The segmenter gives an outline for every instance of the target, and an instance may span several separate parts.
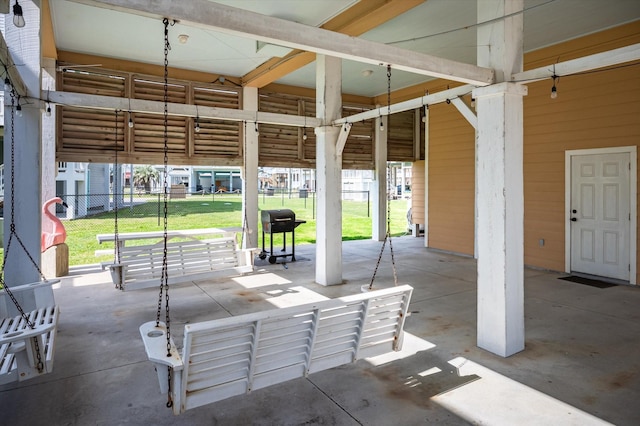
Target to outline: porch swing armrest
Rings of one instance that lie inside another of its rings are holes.
[[[44,322],[37,325],[32,329],[25,324],[20,328],[4,334],[0,334],[0,346],[11,343],[25,341],[30,338],[39,336],[48,333],[56,328],[59,314],[59,310],[57,306],[53,306],[51,307],[39,309],[36,316],[39,320],[41,317]],[[13,319],[14,323],[23,323],[22,316],[18,316]],[[34,316],[33,314],[29,314],[30,318]],[[2,322],[10,320],[6,319]]]
[[[50,287],[55,284],[59,283],[61,281],[58,279],[49,279],[47,280],[34,282],[32,283],[24,284],[10,287],[10,289],[13,294],[17,294],[26,291],[32,291],[41,288]]]
[[[254,258],[258,255],[259,249],[257,248],[249,248],[247,249],[238,249],[237,253],[238,255],[238,267],[243,268],[243,272],[251,272],[253,269]]]
[[[34,329],[27,328],[19,331],[0,336],[0,346],[5,344],[18,342],[27,340],[30,338],[39,336],[48,332],[54,329],[56,325],[54,324],[44,324],[35,327]]]
[[[172,339],[170,341],[170,356],[167,356],[166,325],[161,321],[157,327],[155,320],[142,324],[139,329],[149,361],[157,365],[163,365],[171,367],[175,371],[179,371],[183,369],[184,364],[180,354]]]

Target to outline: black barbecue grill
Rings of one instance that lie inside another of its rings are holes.
[[[302,220],[296,220],[294,211],[287,209],[279,210],[262,210],[261,216],[262,228],[262,251],[259,255],[260,259],[265,259],[269,253],[269,263],[275,263],[278,257],[286,257],[291,256],[291,261],[296,261],[295,256],[295,228],[306,221]],[[290,231],[292,238],[292,252],[275,255],[273,249],[273,234],[283,233],[283,245],[282,252],[286,252],[286,233]],[[270,252],[265,251],[265,233],[269,234],[270,240]]]

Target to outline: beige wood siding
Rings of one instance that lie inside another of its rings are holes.
[[[551,80],[529,84],[529,94],[524,99],[525,253],[525,264],[555,270],[565,270],[565,219],[565,151],[570,150],[630,146],[638,146],[640,139],[640,65],[613,67],[607,70],[563,77],[557,83],[558,97],[554,100],[550,98]],[[597,36],[591,36],[526,56],[528,68],[554,62],[559,57],[564,60],[634,43],[640,42],[640,23],[636,23],[635,34],[632,26],[611,30]],[[545,240],[544,247],[539,244],[541,239]]]
[[[525,264],[553,270],[565,270],[565,150],[571,150],[609,147],[636,146],[640,145],[640,66],[637,62],[600,71],[561,77],[557,83],[558,99],[550,99],[552,79],[528,84],[529,94],[524,99],[524,189],[525,211],[524,224]],[[474,130],[451,105],[439,104],[430,108],[429,183],[429,241],[431,247],[467,254],[473,254],[474,238],[474,171],[475,163]],[[525,58],[525,70],[640,42],[640,21],[529,54]],[[544,246],[539,245],[540,238],[545,240]]]
[[[411,188],[411,224],[425,224],[425,205],[424,201],[425,187],[425,164],[424,159],[413,163],[412,167]]]
[[[473,255],[474,243],[475,143],[475,132],[472,126],[468,124],[453,105],[444,103],[430,107],[429,127],[429,246],[444,250]]]

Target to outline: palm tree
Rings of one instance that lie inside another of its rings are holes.
[[[151,184],[157,182],[159,175],[158,171],[150,165],[146,165],[144,166],[139,166],[135,167],[133,179],[134,185],[139,186],[144,186],[145,192],[147,194],[151,192]]]

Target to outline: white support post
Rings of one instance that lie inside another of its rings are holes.
[[[337,151],[337,142],[341,128],[331,125],[332,121],[340,117],[342,108],[341,95],[341,62],[339,58],[318,55],[316,61],[316,92],[316,110],[317,118],[321,119],[324,125],[315,129],[317,137],[316,148],[317,192],[316,253],[316,282],[322,285],[333,285],[342,283],[342,222],[341,177],[342,158]]]
[[[56,124],[55,105],[44,103],[42,123],[42,200],[47,200],[56,196],[56,187],[57,165],[55,156],[56,142]],[[42,87],[46,90],[55,90],[55,86],[56,82],[55,77],[56,63],[55,59],[49,58],[43,58]],[[47,117],[47,108],[50,108],[51,114]],[[74,185],[73,191],[76,191]]]
[[[428,106],[424,106],[425,144],[425,160],[424,165],[425,169],[424,176],[424,213],[424,246],[429,247],[429,174],[429,121],[430,115]]]
[[[523,98],[526,94],[526,87],[512,83],[502,82],[489,87],[474,90],[478,115],[478,133],[476,149],[476,166],[477,256],[477,291],[478,295],[477,318],[477,332],[478,346],[500,356],[507,357],[524,349],[524,234],[523,226],[524,208],[523,183]],[[522,14],[516,14],[523,9],[523,0],[486,0],[478,3],[478,21],[482,22],[507,15],[514,15],[478,28],[478,62],[495,68],[497,80],[501,81],[522,69]]]
[[[383,241],[386,235],[386,226],[387,212],[386,207],[388,194],[387,181],[387,138],[388,116],[381,116],[376,119],[375,124],[374,182],[373,186],[372,208],[372,240],[377,241]],[[381,122],[383,129],[381,131]]]
[[[421,108],[414,109],[414,135],[413,140],[414,150],[414,154],[413,158],[414,162],[420,160],[420,154],[421,138],[420,140],[422,122],[421,119]],[[410,223],[408,224],[412,229],[412,235],[416,238],[420,237],[420,224],[414,224]],[[411,183],[412,187],[411,190],[413,193],[414,187],[415,177],[412,170]],[[408,204],[412,209],[413,201],[409,199]]]
[[[249,126],[245,123],[243,129],[244,140],[243,149],[243,198],[242,215],[243,213],[243,226],[245,233],[243,240],[243,249],[258,247],[258,151],[259,143],[258,145],[259,134],[254,130],[254,126]],[[243,87],[243,109],[250,111],[258,111],[258,89],[253,87]]]
[[[4,144],[5,174],[5,208],[4,235],[5,251],[10,232],[10,212],[13,207],[17,232],[29,253],[39,266],[40,256],[42,191],[41,168],[42,151],[41,138],[41,121],[42,115],[39,102],[32,103],[21,99],[22,117],[16,115],[13,130],[15,141],[15,186],[14,190],[15,202],[13,206],[9,191],[11,191],[11,99],[9,93],[5,91],[5,140]],[[28,95],[39,97],[41,84],[40,21],[40,8],[31,0],[25,0],[20,3],[23,9],[26,26],[22,28],[16,28],[10,19],[5,19],[5,36],[10,55],[13,59],[17,70],[25,84]],[[12,244],[8,261],[5,265],[5,280],[13,286],[38,281],[40,276],[28,256],[17,243]]]

